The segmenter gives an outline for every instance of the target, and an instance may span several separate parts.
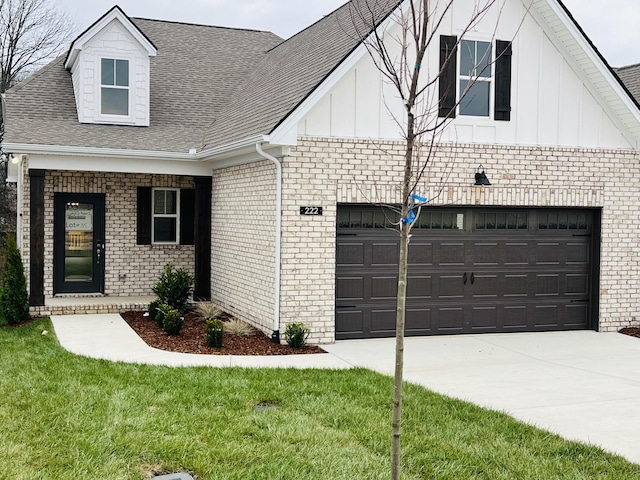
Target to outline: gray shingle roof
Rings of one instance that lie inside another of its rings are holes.
[[[640,103],[640,64],[636,64],[619,68],[615,70],[615,72],[634,98]]]
[[[314,24],[271,50],[214,121],[204,140],[204,149],[227,144],[237,140],[249,138],[261,134],[268,134],[284,120],[360,43],[360,39],[371,31],[371,24],[378,24],[390,15],[401,2],[397,0],[367,0],[369,9],[365,10],[365,0],[352,0]],[[353,12],[367,13],[367,19]]]
[[[223,28],[143,19],[131,19],[158,48],[158,55],[151,58],[151,82],[150,127],[140,127],[82,124],[78,122],[76,107],[70,73],[64,69],[64,57],[58,58],[28,79],[6,93],[6,127],[4,141],[10,143],[56,145],[157,151],[186,152],[201,145],[204,132],[231,96],[268,50],[281,43],[282,39],[269,32]]]

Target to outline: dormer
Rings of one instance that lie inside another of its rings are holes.
[[[77,38],[72,43],[64,66],[71,73],[79,122],[84,123],[140,126],[150,126],[150,58],[158,53],[155,46],[118,6],[115,6]]]

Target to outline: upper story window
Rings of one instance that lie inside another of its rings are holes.
[[[469,117],[488,118],[493,116],[493,120],[506,121],[511,120],[511,86],[512,42],[497,40],[493,42],[460,39],[456,36],[448,36],[442,35],[440,39],[439,111],[439,117],[455,118],[457,115]]]
[[[129,116],[129,61],[117,59],[101,58],[101,109],[100,111],[102,115],[114,115]]]
[[[492,45],[488,42],[461,40],[460,45],[459,78],[459,95],[460,99],[459,110],[460,115],[490,117],[490,104],[492,73]]]

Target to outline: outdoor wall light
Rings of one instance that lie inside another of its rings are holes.
[[[12,156],[11,157],[11,162],[13,165],[17,165],[18,164],[20,160],[20,156],[14,155]]]
[[[486,175],[485,172],[483,165],[479,165],[475,174],[475,186],[490,186],[491,184]]]

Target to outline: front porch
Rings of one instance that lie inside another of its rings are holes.
[[[46,297],[43,306],[31,306],[29,312],[32,317],[58,315],[85,314],[95,314],[118,313],[135,310],[146,310],[149,304],[156,296],[95,296],[91,297],[85,296],[57,296],[55,297]]]

